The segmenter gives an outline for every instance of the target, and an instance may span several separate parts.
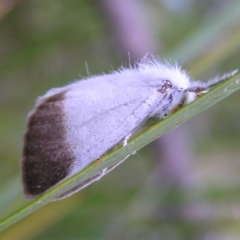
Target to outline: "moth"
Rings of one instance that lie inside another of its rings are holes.
[[[34,198],[66,179],[80,171],[103,155],[122,140],[126,144],[129,136],[142,126],[148,119],[153,117],[161,119],[166,117],[180,107],[190,103],[209,90],[213,86],[236,74],[236,70],[206,82],[198,81],[192,81],[186,72],[177,65],[164,64],[156,59],[145,58],[133,67],[120,69],[109,74],[94,76],[72,83],[63,87],[52,89],[42,96],[38,98],[32,111],[28,114],[21,163],[22,179],[25,196],[30,198]],[[61,195],[58,199],[69,196],[95,181],[113,169],[115,165],[106,169],[84,183]]]

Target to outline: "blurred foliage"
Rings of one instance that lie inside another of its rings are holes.
[[[50,204],[31,215],[0,234],[1,239],[180,239],[240,239],[239,225],[240,211],[239,142],[240,138],[239,109],[239,94],[235,94],[187,123],[190,127],[195,155],[193,162],[197,170],[197,175],[185,191],[179,191],[166,183],[151,187],[151,194],[145,194],[144,187],[155,166],[156,162],[147,148],[142,150],[100,181],[70,198]],[[114,69],[128,61],[128,52],[120,52],[116,49],[110,30],[109,25],[99,5],[94,1],[73,0],[67,1],[14,1],[10,7],[6,7],[7,0],[1,0],[0,5],[0,143],[0,218],[4,217],[27,203],[21,193],[19,163],[26,115],[33,105],[36,98],[52,87],[61,86],[88,74],[96,74]],[[239,1],[190,1],[186,0],[176,1],[150,0],[152,1],[142,1],[159,41],[159,52],[163,58],[185,62],[191,75],[206,79],[213,76],[239,67],[240,58],[239,17],[236,13],[240,11]],[[178,8],[173,7],[178,3]],[[183,48],[186,53],[182,53]]]

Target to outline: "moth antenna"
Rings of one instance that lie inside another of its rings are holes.
[[[200,83],[203,85],[199,85],[197,81],[196,84],[192,84],[195,86],[189,87],[191,88],[185,89],[184,93],[185,92],[195,92],[195,93],[199,92],[208,91],[208,89],[220,83],[221,82],[226,80],[232,77],[238,73],[238,71],[237,69],[231,72],[226,73],[220,76],[217,76],[205,83]]]
[[[232,77],[238,73],[238,69],[234,70],[231,72],[226,73],[220,76],[217,76],[207,82],[207,87],[212,87],[223,81],[224,81]]]

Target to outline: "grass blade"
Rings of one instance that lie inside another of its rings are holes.
[[[197,100],[181,109],[165,119],[160,121],[134,137],[131,141],[129,141],[127,146],[123,147],[119,147],[110,152],[100,159],[96,161],[82,171],[73,176],[39,197],[32,201],[28,204],[0,221],[0,231],[8,227],[50,202],[57,196],[62,194],[73,187],[78,185],[95,175],[100,171],[120,161],[133,152],[138,150],[159,137],[205,110],[226,97],[240,89],[240,74],[237,75],[225,81],[214,88],[208,93]]]

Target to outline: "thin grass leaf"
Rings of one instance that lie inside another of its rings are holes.
[[[167,118],[158,122],[144,131],[137,135],[131,140],[129,141],[127,146],[123,147],[119,147],[110,152],[103,157],[93,163],[82,171],[76,174],[29,203],[25,206],[0,221],[0,231],[10,226],[53,200],[58,196],[59,196],[70,189],[82,183],[88,179],[96,175],[100,171],[115,164],[128,156],[174,128],[187,121],[216,103],[240,89],[240,73],[234,77],[225,81],[214,88],[211,91],[192,103],[179,110]]]

